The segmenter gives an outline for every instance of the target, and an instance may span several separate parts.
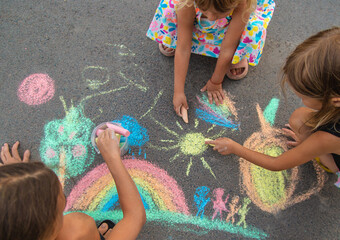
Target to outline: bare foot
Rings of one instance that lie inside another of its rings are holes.
[[[235,64],[231,64],[231,65],[227,73],[228,78],[229,78],[232,80],[237,80],[241,79],[246,76],[246,75],[248,71],[248,63],[247,59],[242,59],[239,63]]]
[[[103,222],[98,228],[99,233],[106,239],[110,234],[112,229],[111,227],[109,230],[109,227],[107,223]]]
[[[175,49],[171,48],[168,47],[163,45],[164,44],[159,43],[159,49],[163,55],[170,57],[170,56],[174,56],[175,54]]]

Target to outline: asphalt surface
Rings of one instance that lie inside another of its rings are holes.
[[[237,155],[224,157],[202,146],[199,137],[227,136],[241,143],[250,142],[260,144],[267,141],[271,148],[273,139],[281,139],[279,135],[264,134],[264,138],[251,139],[252,134],[261,132],[261,126],[256,108],[257,104],[263,111],[267,108],[267,120],[272,123],[272,128],[280,128],[284,126],[293,110],[302,104],[290,91],[285,99],[279,87],[280,69],[289,53],[302,41],[316,32],[340,24],[340,2],[336,0],[277,1],[273,18],[268,27],[268,34],[261,61],[257,67],[250,67],[247,78],[236,82],[225,79],[223,86],[232,101],[236,111],[228,117],[238,126],[234,129],[225,125],[212,125],[211,120],[200,118],[196,110],[205,110],[200,104],[205,98],[199,91],[212,74],[216,60],[192,54],[185,91],[189,102],[189,124],[185,124],[175,115],[172,105],[173,81],[173,58],[167,58],[159,52],[157,44],[145,36],[159,0],[143,1],[126,0],[108,1],[104,0],[88,1],[13,1],[2,0],[0,6],[0,104],[1,114],[0,143],[13,143],[17,140],[21,141],[20,153],[29,148],[32,153],[32,159],[44,161],[58,173],[59,156],[66,151],[66,170],[68,175],[64,176],[65,192],[71,203],[75,187],[104,161],[94,151],[89,137],[95,125],[108,121],[118,121],[132,132],[130,147],[125,157],[130,164],[131,175],[137,180],[137,173],[131,169],[142,171],[138,184],[142,196],[147,205],[147,223],[137,239],[244,239],[253,238],[276,239],[340,239],[339,223],[340,209],[339,205],[340,191],[333,185],[337,176],[322,172],[310,162],[294,170],[274,176],[254,169],[247,173]],[[99,221],[104,218],[119,219],[120,214],[119,207],[109,209],[73,206],[68,211],[84,210]],[[108,195],[99,197],[104,203],[110,199]],[[254,179],[250,187],[245,181],[249,178]],[[231,214],[233,206],[237,208],[242,206],[239,210]],[[238,198],[239,202],[233,205],[232,200]],[[68,138],[59,137],[68,132]],[[222,199],[217,197],[218,193],[223,193]],[[221,221],[218,209],[222,209]],[[90,181],[96,182],[97,176]]]

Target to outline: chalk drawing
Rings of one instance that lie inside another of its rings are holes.
[[[81,76],[82,74],[82,78],[86,83],[87,85],[90,89],[95,90],[106,84],[110,81],[110,76],[107,68],[99,66],[86,66],[82,71]]]
[[[210,198],[207,198],[208,193],[209,195],[210,190],[209,188],[205,186],[202,186],[197,188],[194,197],[195,205],[197,209],[197,213],[196,216],[200,216],[202,220],[203,219],[204,213],[204,209],[206,205],[210,202]]]
[[[72,107],[66,111],[66,116],[62,119],[58,119],[48,122],[44,127],[44,136],[41,142],[40,148],[39,150],[42,161],[53,170],[54,170],[59,177],[63,185],[66,179],[68,178],[77,176],[83,173],[86,169],[94,160],[94,150],[89,140],[94,127],[94,123],[83,115],[83,110],[80,106],[76,107]]]
[[[178,185],[175,179],[168,175],[166,171],[149,162],[144,160],[134,159],[130,157],[123,158],[123,163],[134,181],[141,196],[146,210],[147,220],[148,223],[152,222],[174,228],[178,231],[189,231],[200,234],[204,231],[221,231],[239,236],[260,239],[266,238],[267,234],[256,228],[248,225],[247,229],[220,220],[211,221],[210,217],[192,216],[189,211],[183,191]],[[66,213],[77,211],[83,212],[93,217],[98,221],[106,219],[110,219],[117,222],[122,218],[122,211],[119,209],[118,196],[115,184],[110,174],[106,164],[101,164],[90,171],[76,184],[67,198]]]
[[[221,131],[214,135],[210,135],[209,133],[202,134],[199,130],[199,120],[195,119],[194,131],[190,131],[185,133],[185,130],[183,135],[172,130],[160,122],[155,119],[154,117],[150,116],[150,118],[166,132],[172,139],[163,139],[159,140],[159,145],[148,143],[149,146],[153,148],[159,150],[169,151],[177,149],[177,153],[169,160],[171,162],[178,158],[183,158],[188,159],[188,162],[186,170],[186,175],[189,176],[193,161],[199,159],[203,167],[209,171],[212,176],[216,179],[216,177],[212,169],[209,164],[204,157],[199,157],[208,149],[208,145],[204,143],[206,138],[213,139],[221,137],[226,130],[222,129]],[[177,120],[176,126],[179,126],[179,132],[183,132],[183,128]],[[161,146],[161,143],[166,143],[171,146]]]
[[[130,131],[130,135],[128,138],[129,149],[129,153],[131,153],[132,149],[132,148],[137,147],[139,148],[138,153],[138,155],[142,155],[142,148],[145,144],[145,143],[149,141],[149,136],[147,130],[147,129],[140,125],[136,119],[131,116],[124,115],[121,119],[112,121],[113,122],[119,123],[123,126],[122,127]],[[146,158],[146,154],[144,151],[144,158]]]
[[[307,199],[312,195],[320,191],[325,183],[325,176],[320,168],[313,162],[316,174],[316,184],[313,184],[308,190],[303,193],[293,196],[293,194],[299,181],[299,166],[289,170],[276,172],[267,170],[257,166],[241,158],[240,159],[241,186],[254,204],[264,211],[269,212],[274,214],[292,205]],[[275,118],[275,112],[278,106],[278,100],[271,100],[265,111],[266,115],[269,119],[265,118],[259,105],[257,103],[256,107],[261,126],[261,131],[253,133],[243,144],[246,148],[275,157],[281,155],[283,152],[289,150],[286,144],[286,140],[281,130],[271,126]]]
[[[240,226],[242,223],[244,228],[247,228],[247,225],[245,219],[248,212],[250,208],[248,206],[251,202],[249,198],[245,198],[244,200],[243,198],[243,204],[241,208],[239,209],[238,214],[240,217],[240,219],[236,225]]]
[[[222,198],[225,190],[221,188],[215,188],[213,192],[215,199],[216,200],[212,200],[213,204],[213,209],[215,210],[213,215],[212,218],[213,221],[217,214],[219,214],[220,218],[221,221],[222,219],[222,217],[223,211],[228,212],[229,212],[226,207],[226,202],[227,204],[229,197],[229,193],[226,197],[224,201]]]
[[[39,105],[47,102],[53,98],[55,91],[54,80],[47,75],[48,74],[37,73],[35,74],[30,75],[21,82],[17,91],[17,95],[20,101],[21,101],[29,105]]]
[[[241,207],[238,203],[239,201],[239,196],[234,196],[232,199],[231,203],[229,205],[229,212],[226,218],[226,222],[230,222],[230,220],[233,225],[235,221],[235,214],[237,214],[237,213]]]
[[[195,111],[197,118],[201,119],[209,123],[229,128],[235,130],[239,129],[240,124],[235,122],[238,120],[238,114],[233,102],[226,92],[225,93],[226,98],[223,103],[218,106],[215,104],[210,104],[208,98],[204,93],[197,97],[198,103],[198,107]]]
[[[106,45],[110,47],[110,52],[115,56],[119,56],[118,58],[116,57],[114,66],[116,70],[117,77],[124,81],[129,85],[135,87],[141,91],[145,92],[149,89],[144,78],[145,74],[143,68],[133,61],[135,61],[135,53],[130,49],[124,45],[120,44],[116,44],[106,43]],[[129,74],[133,73],[134,75],[130,77]],[[133,68],[133,71],[130,69]]]

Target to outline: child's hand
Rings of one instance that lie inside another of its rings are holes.
[[[216,105],[223,104],[223,101],[225,97],[224,91],[223,93],[222,83],[218,84],[215,84],[211,82],[211,78],[207,83],[201,90],[201,92],[207,91],[209,102],[211,104],[213,103],[213,99],[215,101]]]
[[[219,139],[209,141],[205,141],[205,143],[214,146],[213,149],[213,150],[218,151],[220,154],[224,155],[228,155],[233,153],[233,144],[236,143],[232,140],[228,138],[217,138]]]
[[[175,93],[173,97],[173,101],[174,109],[176,113],[178,116],[182,117],[181,110],[181,106],[182,106],[187,109],[189,108],[187,102],[186,97],[184,93]]]
[[[100,152],[104,159],[105,160],[120,159],[120,151],[118,139],[115,134],[114,130],[107,128],[107,129],[99,134],[97,142],[97,146]]]
[[[2,163],[0,163],[0,165],[12,164],[14,163],[29,162],[30,152],[29,150],[26,150],[24,153],[23,159],[22,160],[18,152],[19,141],[17,141],[13,146],[11,150],[12,151],[12,155],[10,152],[8,144],[6,142],[3,147],[2,145],[1,152],[1,157]]]
[[[289,124],[285,124],[286,128],[282,128],[283,133],[288,137],[292,138],[295,141],[288,141],[286,142],[288,146],[293,147],[295,147],[301,143],[300,139],[299,139],[295,133],[291,128]]]

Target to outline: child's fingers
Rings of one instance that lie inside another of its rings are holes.
[[[214,101],[217,106],[219,105],[219,98],[217,93],[213,92],[212,94]]]
[[[201,92],[205,92],[207,89],[207,85],[205,85],[201,90]]]
[[[4,152],[4,146],[2,146],[1,151],[1,152],[0,156],[3,163],[5,163],[6,159]]]
[[[6,160],[11,158],[12,157],[9,151],[9,147],[7,143],[5,143],[3,148],[3,152]]]
[[[11,151],[12,149],[12,156],[16,159],[20,159],[20,156],[18,152],[19,141],[16,141],[14,145],[13,144]]]
[[[295,147],[299,145],[299,143],[294,141],[287,141],[287,145],[293,147]]]
[[[23,158],[23,162],[29,162],[30,155],[30,151],[28,150],[27,149],[24,153]]]
[[[209,91],[208,93],[208,99],[210,104],[214,103],[213,102],[213,98],[211,93]]]

